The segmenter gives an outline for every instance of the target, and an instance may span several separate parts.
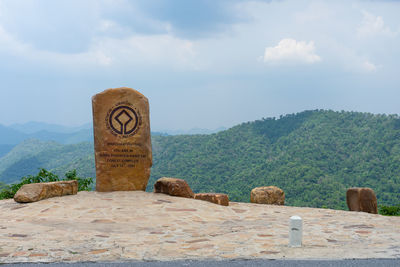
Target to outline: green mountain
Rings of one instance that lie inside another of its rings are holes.
[[[248,201],[251,189],[258,186],[276,185],[285,191],[287,205],[335,208],[340,209],[345,208],[345,194],[348,187],[360,186],[373,188],[377,195],[379,204],[394,205],[400,203],[400,118],[396,115],[378,115],[354,112],[340,112],[317,110],[282,116],[278,119],[270,118],[241,124],[227,130],[207,135],[152,136],[154,166],[147,190],[151,190],[155,180],[163,176],[184,178],[195,192],[215,192],[228,193],[232,201]],[[80,175],[94,176],[93,148],[87,143],[66,146],[53,144],[28,160],[22,156],[13,170],[21,170],[24,164],[56,170],[59,174],[75,167]],[[0,160],[0,180],[5,181],[4,173],[11,167],[3,168],[4,160],[12,152],[16,153],[15,149]]]

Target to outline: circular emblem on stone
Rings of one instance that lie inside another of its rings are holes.
[[[114,135],[118,135],[123,137],[127,137],[131,136],[135,134],[139,128],[141,120],[140,115],[131,104],[126,102],[115,106],[108,111],[106,119],[107,127],[111,130]]]

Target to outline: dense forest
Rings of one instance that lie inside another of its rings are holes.
[[[154,138],[154,165],[150,187],[156,178],[164,176],[184,177],[195,191],[228,193],[231,199],[237,201],[249,201],[249,193],[254,186],[275,185],[285,190],[287,205],[337,208],[341,209],[345,208],[345,193],[347,188],[355,186],[370,187],[375,190],[380,204],[394,205],[400,202],[400,119],[396,116],[376,115],[364,113],[324,111],[320,110],[288,115],[278,119],[270,118],[242,124],[217,134],[192,136],[173,136],[166,138]]]
[[[152,190],[155,180],[163,176],[184,178],[195,192],[216,192],[227,193],[232,201],[248,202],[251,189],[258,186],[276,185],[285,191],[287,205],[345,209],[345,194],[348,187],[358,186],[374,188],[378,198],[378,204],[395,205],[400,204],[400,118],[396,115],[379,115],[356,112],[341,112],[314,110],[273,118],[267,118],[257,121],[244,123],[224,131],[209,135],[152,136],[154,162],[148,190]],[[44,167],[62,174],[71,169],[77,169],[80,176],[94,176],[94,165],[92,144],[63,145],[38,142],[37,146],[42,149],[37,153],[29,152],[27,157],[18,157],[18,146],[0,159],[0,180],[10,182],[11,174],[27,175],[19,170],[32,170],[29,174],[36,173],[38,167]]]

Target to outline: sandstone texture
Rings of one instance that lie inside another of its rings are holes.
[[[391,217],[368,213],[347,211],[231,202],[228,207],[194,199],[137,191],[95,192],[82,191],[77,194],[26,204],[17,203],[12,200],[0,200],[0,263],[47,262],[122,262],[147,261],[231,259],[311,259],[400,258],[400,217]],[[303,218],[303,242],[300,248],[289,248],[289,218],[295,214]]]
[[[275,186],[269,186],[267,187],[259,187],[252,189],[250,197],[251,203],[266,204],[280,205],[284,205],[285,195],[283,190]]]
[[[202,200],[214,203],[220,205],[225,206],[229,206],[229,198],[227,194],[215,193],[197,193],[199,194],[195,194],[194,197],[196,199]]]
[[[378,213],[377,204],[377,200],[376,196],[374,192],[371,188],[349,188],[347,191],[346,195],[347,205],[350,211],[358,211],[371,213],[376,214]]]
[[[189,186],[185,180],[176,178],[170,178],[164,177],[159,179],[158,179],[154,185],[154,192],[157,193],[162,193],[167,194],[173,196],[189,198],[193,198],[194,194]]]
[[[38,183],[26,184],[21,187],[14,196],[14,201],[21,203],[25,203],[34,202],[48,198],[61,196],[68,195],[72,195],[77,194],[78,188],[78,183],[75,179],[70,181],[62,181],[43,183]]]
[[[149,104],[147,98],[136,90],[128,88],[115,88],[106,90],[92,97],[94,137],[96,172],[96,191],[118,191],[145,190],[150,176],[150,169],[152,165],[152,154],[149,113]]]

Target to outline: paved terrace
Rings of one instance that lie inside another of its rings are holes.
[[[400,258],[400,217],[389,217],[371,214],[323,209],[278,206],[231,202],[229,208],[203,201],[137,191],[104,193],[92,192],[80,192],[76,195],[49,199],[29,204],[20,204],[10,200],[0,200],[0,263],[27,262],[120,261],[190,259],[245,259],[266,258],[270,259],[287,258],[339,259],[348,258]],[[291,215],[300,215],[303,219],[303,248],[288,248],[288,222]]]

